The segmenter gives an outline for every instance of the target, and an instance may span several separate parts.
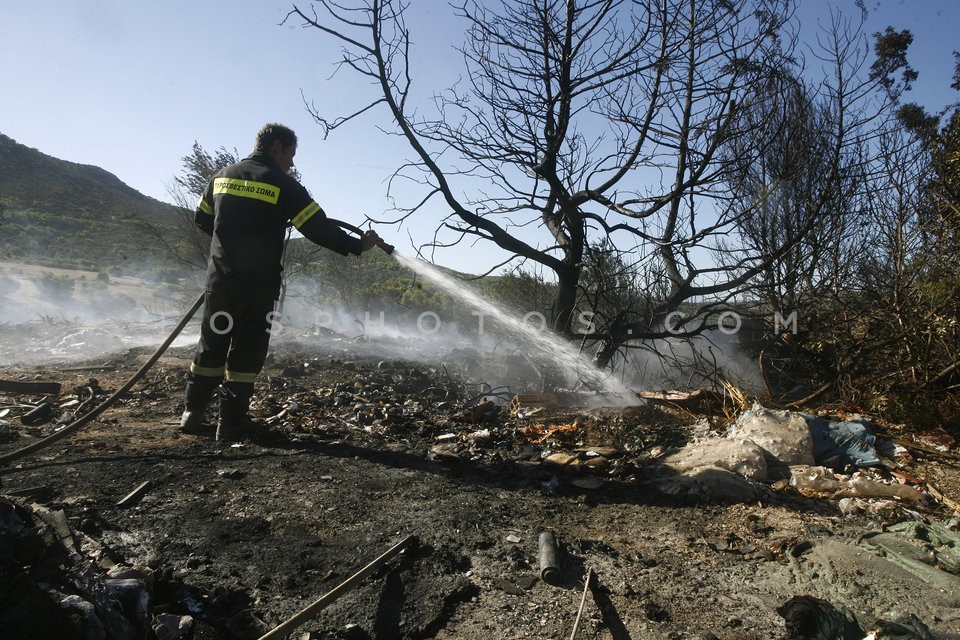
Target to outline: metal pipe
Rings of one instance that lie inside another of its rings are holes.
[[[557,554],[555,534],[552,530],[548,530],[541,533],[539,537],[539,562],[541,579],[548,583],[554,584],[560,581],[560,570]]]

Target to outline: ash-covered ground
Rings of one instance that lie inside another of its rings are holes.
[[[358,341],[332,334],[276,343],[257,388],[253,411],[278,434],[272,442],[222,447],[210,437],[178,435],[177,423],[191,346],[176,346],[118,403],[77,433],[0,469],[0,638],[258,638],[302,610],[402,539],[414,534],[417,541],[297,629],[294,638],[570,638],[585,593],[576,639],[697,639],[862,638],[872,629],[899,623],[920,639],[925,629],[960,635],[960,547],[950,546],[957,522],[950,501],[960,499],[956,452],[916,446],[872,472],[890,482],[892,470],[925,492],[922,500],[850,496],[798,489],[786,481],[752,482],[750,494],[675,489],[665,455],[724,428],[732,408],[720,398],[670,399],[633,406],[599,406],[584,394],[560,393],[549,400],[522,384],[530,375],[523,357],[450,348],[428,361],[406,354],[404,342]],[[25,392],[0,394],[4,425],[0,454],[13,452],[52,432],[90,397],[110,395],[144,362],[153,349],[135,346],[97,357],[1,367],[2,380],[61,383],[57,397]],[[559,577],[549,582],[541,578],[538,538],[552,530],[558,543]],[[7,354],[51,337],[5,326],[1,337]],[[45,399],[53,400],[50,421],[28,427],[19,417]],[[832,624],[832,635],[810,635]],[[138,486],[141,494],[122,502]]]

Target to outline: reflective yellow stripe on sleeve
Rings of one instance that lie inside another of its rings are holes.
[[[321,210],[321,206],[314,201],[311,201],[308,205],[292,218],[292,224],[298,229],[308,220],[314,215]]]
[[[211,205],[202,197],[201,198],[197,205],[197,209],[203,213],[209,215],[214,215],[214,211]]]
[[[260,200],[275,205],[279,198],[280,192],[280,188],[270,184],[254,181],[226,178],[214,178],[214,195],[232,195]]]

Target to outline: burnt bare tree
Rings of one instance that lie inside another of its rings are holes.
[[[818,178],[803,218],[789,234],[761,246],[728,247],[719,241],[782,194],[774,183],[731,193],[739,171],[761,159],[776,137],[765,137],[776,114],[765,112],[786,71],[796,67],[791,0],[604,0],[464,2],[455,7],[468,26],[464,45],[465,81],[436,96],[432,116],[415,99],[406,4],[391,0],[369,0],[348,4],[320,0],[295,7],[289,16],[336,39],[344,46],[340,65],[370,79],[377,89],[368,102],[337,118],[311,110],[328,132],[379,106],[384,106],[415,156],[394,175],[423,186],[422,199],[399,211],[398,221],[426,209],[437,198],[449,212],[438,228],[437,245],[475,238],[494,243],[520,261],[531,261],[554,273],[557,285],[551,311],[555,331],[573,337],[578,304],[598,296],[585,288],[583,276],[595,245],[650,286],[640,302],[596,318],[597,362],[605,365],[622,346],[637,339],[695,334],[712,325],[728,302],[742,295],[780,259],[797,253],[838,195],[840,177],[868,117],[860,108],[869,83],[853,79],[858,35],[837,25],[825,59],[837,72],[820,87]],[[664,322],[683,306],[687,314],[679,325]]]
[[[768,185],[776,185],[766,203],[740,222],[733,247],[744,246],[771,253],[795,236],[795,229],[809,225],[810,231],[755,278],[752,300],[764,313],[790,319],[795,332],[769,337],[766,363],[782,384],[815,381],[821,391],[832,390],[849,402],[883,410],[951,378],[959,370],[955,324],[958,274],[951,245],[942,209],[934,206],[937,172],[938,120],[916,105],[900,105],[900,99],[916,75],[906,60],[911,34],[890,29],[873,35],[875,60],[868,74],[859,73],[870,50],[850,38],[860,30],[847,28],[835,20],[819,42],[829,47],[821,58],[838,62],[834,76],[851,79],[844,83],[828,82],[829,92],[806,80],[784,78],[785,85],[772,92],[761,117],[770,129],[754,129],[765,138],[777,137],[756,162],[742,166],[731,191],[748,199]],[[841,162],[831,164],[824,159],[841,124],[851,133],[840,147]],[[830,189],[823,180],[830,170],[836,173]],[[830,213],[821,216],[815,208],[822,205]]]

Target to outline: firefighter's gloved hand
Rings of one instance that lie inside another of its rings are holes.
[[[363,253],[375,247],[380,245],[383,241],[380,237],[374,230],[366,230],[361,238],[361,249]]]

